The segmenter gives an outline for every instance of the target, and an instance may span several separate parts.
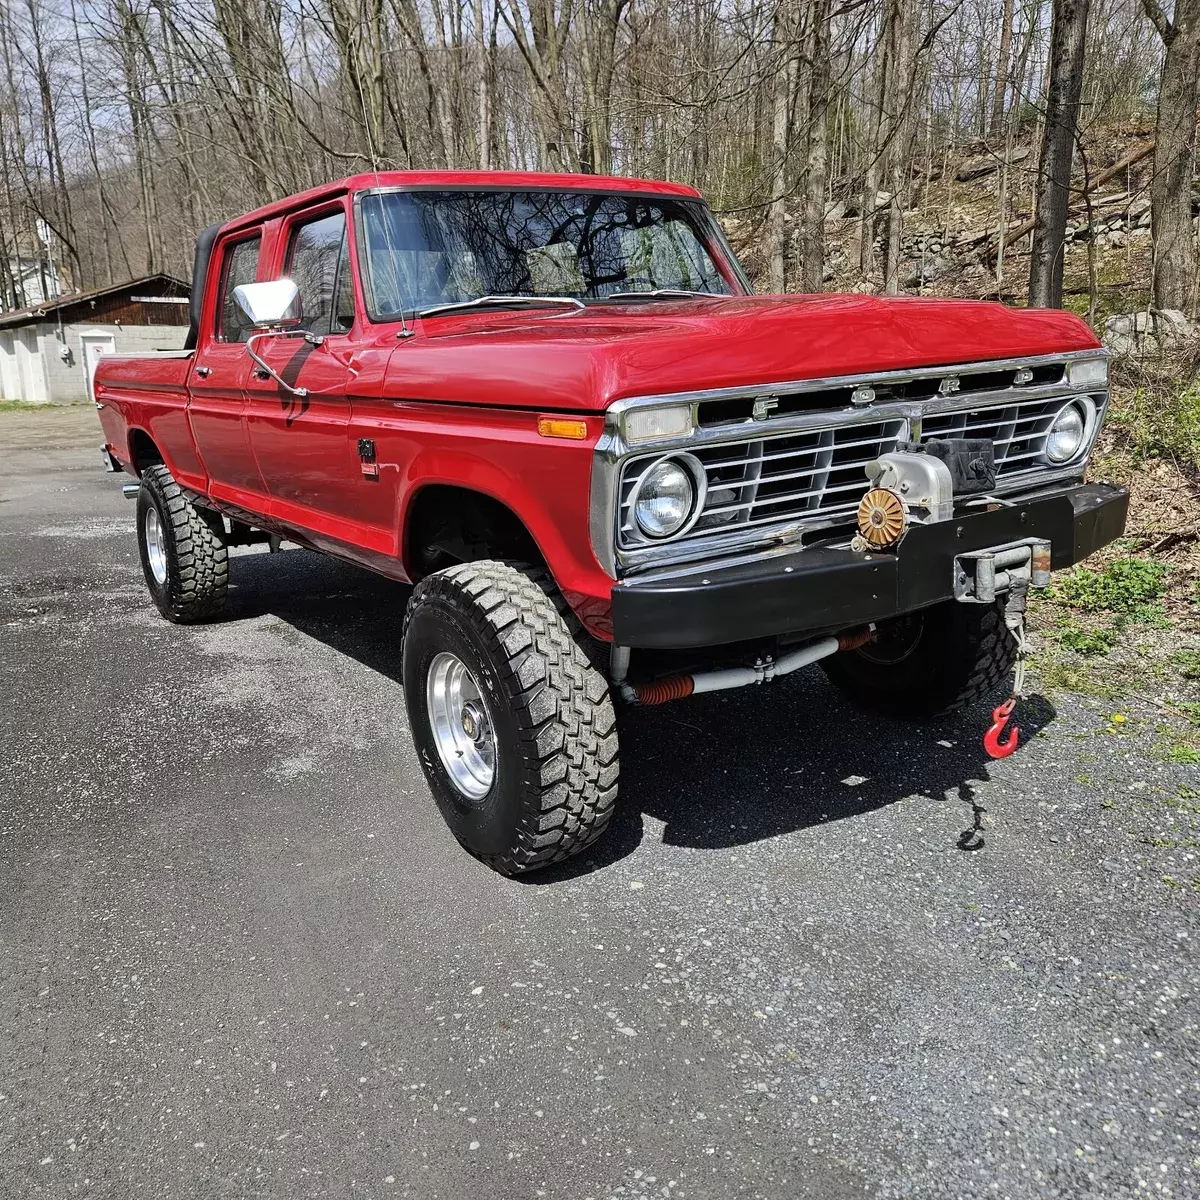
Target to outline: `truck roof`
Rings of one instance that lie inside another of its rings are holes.
[[[700,198],[700,193],[692,187],[673,183],[633,178],[567,173],[456,170],[452,171],[392,171],[364,172],[322,185],[271,203],[227,221],[221,229],[234,229],[250,224],[256,224],[301,207],[350,192],[373,188],[505,190],[511,189],[548,190],[566,190],[646,193],[695,199]]]

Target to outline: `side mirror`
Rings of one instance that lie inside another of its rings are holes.
[[[246,284],[235,287],[233,293],[235,302],[253,326],[258,329],[298,326],[302,319],[302,306],[297,286],[292,279],[283,279]]]

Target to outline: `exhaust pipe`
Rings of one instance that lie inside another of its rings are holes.
[[[140,490],[140,484],[136,483],[126,483],[122,485],[122,494],[126,500],[136,500]]]
[[[846,632],[810,643],[775,659],[760,660],[752,666],[736,667],[692,674],[681,674],[646,683],[636,683],[622,687],[626,697],[641,705],[656,705],[691,695],[764,683],[793,672],[840,651],[855,650],[868,642],[874,633],[874,626],[869,626],[862,629]]]

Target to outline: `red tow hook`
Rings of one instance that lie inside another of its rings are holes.
[[[1001,741],[1001,735],[1010,719],[1016,703],[1016,698],[1012,697],[993,710],[993,723],[988,729],[983,738],[984,747],[991,758],[1000,759],[1011,755],[1017,748],[1020,731],[1018,727],[1012,727],[1006,740]]]

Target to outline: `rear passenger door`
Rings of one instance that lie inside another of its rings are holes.
[[[247,382],[249,436],[271,500],[271,513],[282,521],[346,542],[359,542],[356,503],[363,482],[357,448],[350,445],[348,387],[354,313],[345,206],[294,215],[283,230],[283,255],[278,275],[294,279],[300,293],[303,329],[324,339],[318,347],[298,336],[265,338],[255,343],[257,353],[289,384],[309,390],[302,398],[279,385],[258,367],[251,370]]]
[[[217,301],[208,318],[212,323],[208,331],[201,333],[191,375],[188,417],[196,445],[209,478],[212,497],[229,501],[254,513],[266,510],[266,487],[255,460],[245,421],[245,384],[251,364],[245,344],[253,330],[232,297],[234,287],[257,280],[262,248],[261,231],[238,232],[214,246],[214,260],[219,271]]]

